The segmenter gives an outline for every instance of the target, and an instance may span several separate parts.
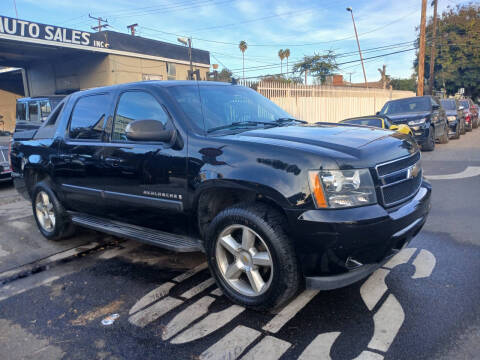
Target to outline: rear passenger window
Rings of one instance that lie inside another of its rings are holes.
[[[162,106],[151,94],[141,91],[130,91],[122,94],[118,103],[117,109],[114,120],[112,139],[118,141],[126,141],[125,129],[130,122],[138,120],[156,120],[161,122],[165,125],[168,120],[168,116]]]
[[[40,121],[38,107],[38,103],[36,102],[31,102],[28,104],[29,108],[29,121],[33,122],[37,122]]]
[[[16,105],[16,120],[19,121],[26,121],[26,111],[27,113],[26,107],[26,103],[18,102]]]
[[[109,96],[106,94],[101,94],[97,95],[91,95],[80,98],[75,105],[71,117],[69,136],[72,139],[77,139],[100,140],[103,130],[104,123],[109,104]]]

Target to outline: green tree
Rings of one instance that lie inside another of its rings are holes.
[[[326,55],[315,54],[311,56],[304,56],[303,60],[296,63],[293,67],[293,72],[301,74],[300,76],[307,72],[324,83],[327,76],[334,74],[339,68],[336,62],[336,56],[333,51],[328,51]]]
[[[411,91],[415,92],[417,84],[416,83],[416,74],[411,74],[413,75],[409,78],[394,78],[390,79],[390,84],[394,90],[402,90]]]
[[[284,52],[284,56],[286,59],[286,71],[288,77],[288,59],[290,56],[290,49],[286,48],[288,49],[283,50]]]
[[[278,55],[281,61],[281,73],[283,76],[283,59],[285,58],[285,54],[283,49],[281,49],[278,51]]]
[[[243,79],[245,79],[245,78],[244,69],[245,71],[244,62],[244,54],[248,47],[246,41],[242,40],[239,44],[239,48],[242,53],[242,67]]]
[[[459,88],[465,88],[465,94],[474,98],[480,97],[480,58],[478,54],[480,47],[480,5],[476,4],[469,4],[467,5],[458,5],[443,12],[438,20],[437,27],[438,31],[436,43],[436,53],[434,70],[435,74],[434,88],[438,90],[442,88],[446,89],[447,93],[451,95],[456,93]],[[429,77],[430,51],[427,51],[425,61],[425,73],[427,80]],[[427,26],[427,40],[432,37],[433,19],[430,19]],[[418,69],[418,56],[414,63],[415,69]]]
[[[218,78],[217,76],[218,81],[229,82],[233,81],[232,80],[233,73],[228,69],[227,68],[223,68],[218,74]]]

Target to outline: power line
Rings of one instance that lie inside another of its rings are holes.
[[[405,52],[409,51],[416,50],[416,48],[411,48],[409,49],[401,50],[389,53],[379,55],[365,58],[364,60],[368,60],[387,56]],[[351,60],[353,61],[349,61],[341,63],[337,63],[336,65],[339,66],[341,65],[360,62],[360,60]],[[292,74],[299,73],[297,72],[291,71],[287,73],[285,73],[269,74],[269,76]],[[251,77],[247,77],[244,79],[253,79],[258,78],[263,76],[253,76]]]
[[[345,37],[326,41],[306,43],[300,44],[281,44],[277,43],[273,44],[262,44],[248,43],[248,47],[300,47],[317,45],[326,44],[348,40],[355,38],[355,35]],[[381,30],[404,19],[405,18],[417,13],[416,9],[415,11],[402,16],[391,22],[385,24],[381,26],[359,34],[359,36],[365,35],[373,32]],[[192,36],[192,39],[202,41],[227,45],[239,46],[237,42],[231,42],[215,40],[208,39]],[[143,27],[144,29],[152,31],[157,32],[163,33],[168,35],[184,37],[185,35],[169,32],[147,27]],[[233,25],[240,25],[246,22],[241,22],[233,24],[228,24],[228,26]]]

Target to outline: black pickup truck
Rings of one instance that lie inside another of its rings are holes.
[[[32,201],[33,212],[40,230],[47,239],[58,240],[72,235],[76,225],[123,237],[135,239],[179,252],[205,251],[212,275],[223,292],[235,302],[254,309],[274,308],[285,302],[303,287],[329,289],[345,286],[366,277],[401,249],[419,232],[426,220],[430,206],[431,186],[423,179],[418,146],[411,138],[397,132],[349,125],[309,124],[296,119],[253,90],[232,84],[209,82],[154,81],[119,85],[83,91],[70,95],[63,100],[39,130],[15,134],[11,149],[11,158],[15,185],[22,194]]]

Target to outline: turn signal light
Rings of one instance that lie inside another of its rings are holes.
[[[328,206],[323,189],[321,182],[319,178],[319,174],[320,173],[311,171],[309,174],[310,187],[311,187],[313,197],[317,208],[327,208]]]

